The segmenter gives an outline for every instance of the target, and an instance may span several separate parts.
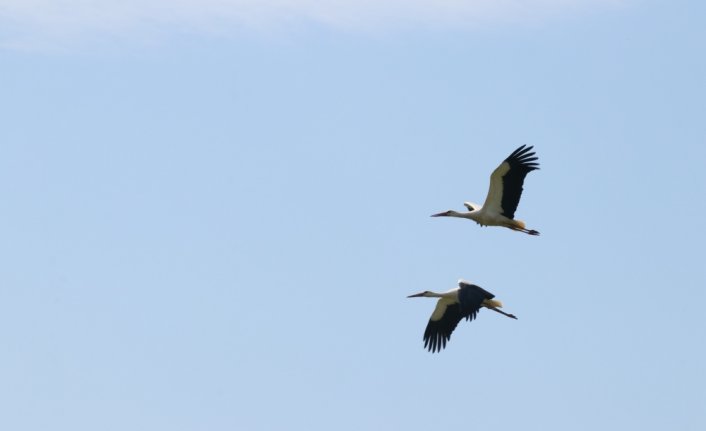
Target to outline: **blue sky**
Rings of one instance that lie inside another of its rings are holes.
[[[171,8],[164,2],[90,2],[0,1],[0,55],[2,83],[0,143],[0,220],[4,226],[0,270],[0,378],[1,428],[17,430],[343,430],[516,429],[539,430],[700,430],[706,427],[706,383],[704,230],[701,225],[706,193],[706,77],[704,7],[699,1],[606,1],[466,2],[334,2],[327,6],[305,1],[183,1]],[[428,215],[484,199],[491,170],[521,144],[535,145],[542,169],[529,174],[516,216],[543,234],[538,237]],[[474,323],[461,322],[445,351],[433,355],[423,349],[422,334],[435,301],[405,298],[413,292],[451,289],[459,278],[469,279],[496,294],[516,321],[483,310]]]

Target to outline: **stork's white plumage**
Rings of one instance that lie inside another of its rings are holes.
[[[470,321],[475,319],[481,307],[487,308],[514,319],[518,318],[499,309],[503,305],[500,301],[493,299],[494,295],[480,287],[463,280],[459,280],[457,288],[441,293],[427,291],[408,296],[408,298],[415,297],[435,297],[439,299],[427,325],[424,335],[424,347],[431,352],[436,352],[444,349],[452,333],[460,321],[464,318]]]
[[[452,210],[432,215],[432,217],[446,216],[471,219],[483,226],[500,226],[523,232],[532,235],[539,235],[539,231],[526,229],[523,221],[514,219],[514,214],[518,206],[523,189],[524,179],[529,172],[539,169],[538,158],[532,150],[533,146],[527,147],[523,146],[518,148],[499,165],[491,174],[489,191],[483,206],[467,202],[463,202],[469,211],[462,213]]]

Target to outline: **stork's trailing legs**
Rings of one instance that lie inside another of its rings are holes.
[[[514,319],[517,320],[517,317],[512,314],[507,313],[495,307],[486,307],[490,309],[506,316]]]
[[[538,236],[541,234],[537,231],[532,229],[528,229],[516,227],[510,227],[510,229],[526,233],[533,236]]]

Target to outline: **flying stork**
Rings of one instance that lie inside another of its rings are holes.
[[[426,291],[408,296],[408,298],[417,297],[434,297],[439,299],[424,332],[424,347],[433,353],[442,350],[446,345],[458,323],[464,318],[470,321],[475,319],[481,307],[487,308],[514,319],[518,317],[500,310],[502,303],[494,299],[494,295],[480,287],[463,280],[459,280],[457,288],[441,293]]]
[[[490,185],[488,194],[482,207],[470,202],[463,202],[469,212],[459,212],[451,210],[432,215],[432,217],[446,216],[464,218],[473,220],[482,226],[500,226],[532,235],[539,235],[539,231],[526,229],[523,221],[514,219],[514,215],[520,200],[523,189],[523,183],[526,176],[529,172],[539,169],[538,158],[532,150],[533,146],[526,147],[522,145],[506,158],[493,172],[490,177]]]

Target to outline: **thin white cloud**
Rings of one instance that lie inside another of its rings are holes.
[[[28,44],[40,41],[77,39],[89,37],[139,37],[145,34],[165,34],[185,32],[226,34],[247,31],[285,31],[289,28],[309,24],[350,31],[370,31],[418,27],[445,28],[465,28],[497,22],[519,22],[539,19],[558,14],[611,7],[621,4],[628,0],[0,0],[0,43],[6,46]]]

